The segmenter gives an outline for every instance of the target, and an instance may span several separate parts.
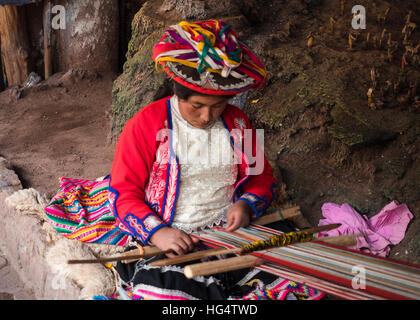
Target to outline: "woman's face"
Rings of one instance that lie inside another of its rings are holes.
[[[187,100],[179,99],[179,110],[182,116],[188,123],[197,128],[203,129],[207,127],[210,123],[218,118],[223,112],[228,102],[228,98],[221,96],[214,96],[208,95],[204,96],[200,95],[191,95]]]

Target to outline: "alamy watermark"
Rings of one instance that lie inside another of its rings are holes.
[[[66,11],[64,6],[60,5],[54,5],[51,9],[51,13],[54,14],[51,21],[51,27],[55,30],[62,30],[66,29]]]
[[[216,128],[205,131],[198,129],[187,134],[182,134],[170,129],[163,129],[159,131],[156,137],[156,141],[162,142],[167,139],[173,148],[180,164],[199,164],[205,166],[217,167],[217,165],[242,164],[245,160],[249,166],[248,175],[260,175],[264,170],[264,129],[258,129],[254,130],[250,129],[233,129],[228,133],[226,129],[220,129]],[[167,158],[157,159],[162,164],[170,160]],[[226,148],[226,145],[231,146],[229,139],[233,142],[233,148]]]
[[[353,289],[359,290],[362,289],[362,290],[366,289],[366,271],[365,267],[359,265],[355,265],[354,267],[353,265],[351,272],[355,275],[352,279],[352,280],[351,284]]]
[[[66,28],[66,10],[64,6],[62,5],[56,5],[52,6],[48,6],[48,7],[45,12],[45,23],[47,24],[48,28],[52,28],[54,30],[65,30]]]
[[[356,5],[352,7],[352,9],[353,17],[351,22],[352,28],[357,30],[360,29],[366,29],[366,10],[364,6],[360,5]]]

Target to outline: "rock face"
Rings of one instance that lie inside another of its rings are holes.
[[[419,214],[420,200],[418,196],[420,167],[420,146],[419,82],[420,52],[406,55],[409,62],[402,71],[401,58],[408,45],[414,47],[420,40],[419,32],[413,32],[407,40],[398,37],[406,22],[408,13],[417,10],[413,4],[394,6],[385,1],[363,2],[370,22],[365,30],[351,29],[351,5],[344,2],[332,2],[308,0],[276,1],[222,1],[167,0],[163,1],[147,1],[132,22],[132,36],[123,73],[114,83],[112,113],[112,136],[115,142],[124,125],[136,112],[159,96],[169,92],[165,75],[155,71],[152,59],[152,49],[166,27],[184,19],[189,21],[212,18],[222,19],[233,25],[241,40],[254,51],[266,67],[268,75],[268,85],[261,91],[252,91],[248,94],[244,110],[249,116],[255,127],[265,129],[265,151],[276,175],[279,191],[276,198],[277,205],[299,204],[312,224],[317,224],[321,216],[321,205],[326,202],[349,203],[361,213],[373,215],[393,199],[406,203],[415,216]],[[406,256],[397,258],[415,261],[420,254],[414,235],[412,226],[403,242],[410,248]],[[367,91],[374,86],[372,101],[368,101]],[[383,13],[391,6],[391,14],[384,20]],[[410,19],[417,22],[418,17],[412,12]]]
[[[0,226],[0,232],[2,236],[1,246],[1,250],[5,255],[7,259],[8,265],[14,269],[17,275],[16,280],[21,280],[28,291],[32,290],[33,298],[40,299],[76,299],[79,295],[80,289],[76,286],[70,283],[61,288],[54,286],[55,277],[57,277],[57,273],[54,274],[45,262],[41,257],[47,245],[45,238],[45,233],[40,229],[39,220],[35,216],[27,215],[22,215],[6,206],[5,199],[16,191],[21,190],[22,186],[18,177],[15,173],[6,159],[0,157],[0,218],[2,222]]]
[[[0,251],[2,255],[0,261],[0,274],[2,274],[2,284],[0,288],[0,293],[4,293],[4,299],[91,299],[97,295],[110,296],[115,289],[115,279],[112,271],[101,264],[68,264],[67,261],[73,259],[92,259],[99,256],[110,256],[121,252],[125,249],[122,247],[97,244],[88,244],[66,238],[55,231],[46,217],[44,210],[49,201],[34,188],[23,189],[18,177],[5,159],[0,157],[0,217],[2,221],[0,228],[2,236],[0,243]]]
[[[8,264],[14,271],[16,275],[15,281],[21,280],[27,290],[32,293],[28,296],[23,295],[23,298],[47,299],[77,299],[80,295],[80,288],[71,282],[64,279],[59,287],[58,273],[52,271],[43,258],[43,253],[48,245],[45,232],[41,227],[39,219],[33,215],[23,215],[14,210],[9,209],[6,205],[5,199],[17,191],[22,189],[21,182],[6,159],[0,157],[0,218],[2,222],[0,225],[0,231],[2,238],[0,243],[1,247],[1,252],[6,256]],[[20,284],[16,282],[16,287]]]
[[[134,18],[132,22],[132,38],[129,44],[127,55],[127,61],[124,65],[124,70],[122,75],[115,81],[112,93],[112,113],[113,117],[112,124],[112,138],[117,138],[126,122],[142,107],[153,101],[157,91],[164,86],[165,78],[163,74],[155,72],[152,58],[152,50],[155,43],[159,41],[166,24],[171,22],[158,19],[151,15],[157,8],[155,2],[146,2]]]

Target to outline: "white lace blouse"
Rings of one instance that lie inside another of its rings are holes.
[[[230,143],[228,132],[219,118],[204,129],[196,128],[188,123],[179,112],[177,96],[173,96],[170,101],[171,107],[173,129],[172,134],[172,143],[173,149],[178,158],[180,166],[180,178],[178,196],[172,226],[189,233],[204,227],[210,227],[226,220],[226,214],[232,202],[232,197],[238,172],[234,159],[234,152]]]

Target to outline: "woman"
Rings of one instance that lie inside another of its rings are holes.
[[[260,88],[265,84],[266,78],[265,70],[259,61],[237,38],[232,28],[220,21],[204,21],[193,24],[182,22],[170,28],[154,48],[153,55],[157,68],[166,71],[174,83],[174,95],[155,102],[145,107],[128,121],[118,141],[111,173],[110,188],[110,200],[121,230],[134,236],[144,244],[149,242],[164,250],[171,249],[169,256],[179,255],[192,251],[197,244],[189,233],[226,222],[225,228],[231,232],[240,227],[245,227],[268,208],[273,198],[274,180],[270,166],[257,144],[255,132],[248,118],[240,109],[228,104],[228,100],[234,95],[251,88]],[[148,272],[137,270],[135,283],[148,282],[147,289],[157,285],[148,279],[157,277],[161,285],[175,289],[175,283],[168,284],[169,280],[150,274],[154,269],[146,268]],[[207,284],[202,285],[203,294],[193,290],[196,298],[226,298],[219,287],[209,293]],[[128,281],[134,274],[130,267],[119,264],[119,273]],[[194,280],[186,280],[179,272],[175,272],[178,284],[183,281],[189,288]],[[263,167],[259,174],[253,174],[250,161],[256,157],[254,167],[259,165]],[[155,287],[153,291],[141,290],[148,297],[163,293]],[[247,154],[240,145],[250,145],[249,150],[254,154]],[[191,292],[183,285],[183,294],[192,296]],[[248,130],[255,138],[246,134]]]
[[[220,224],[229,231],[248,226],[250,222],[262,215],[272,202],[275,183],[271,169],[258,143],[257,135],[248,118],[240,109],[228,104],[230,97],[252,88],[257,89],[265,86],[266,74],[263,66],[247,47],[238,41],[233,30],[221,21],[211,20],[193,23],[182,22],[169,28],[152,52],[158,71],[165,71],[173,81],[174,95],[156,101],[145,107],[127,122],[120,136],[115,152],[110,178],[99,184],[83,181],[62,180],[61,190],[46,211],[57,231],[64,230],[65,236],[95,242],[124,245],[129,235],[141,245],[152,244],[164,250],[171,250],[168,256],[181,255],[204,246],[191,238],[190,233]],[[117,270],[126,289],[137,298],[156,299],[223,299],[241,297],[252,289],[284,289],[292,283],[263,272],[243,270],[186,280],[181,266],[153,267],[148,264],[159,257],[128,264],[118,263]],[[107,188],[110,211],[106,212],[96,194]],[[75,202],[82,212],[76,216],[93,218],[74,218]],[[96,203],[83,198],[91,194],[95,196]],[[282,231],[292,231],[283,225]],[[86,203],[92,205],[85,210]]]
[[[265,72],[257,58],[237,40],[231,28],[219,21],[206,21],[193,24],[182,22],[166,31],[162,41],[154,47],[154,58],[174,80],[174,96],[159,100],[142,109],[126,125],[119,139],[112,168],[110,186],[115,195],[112,199],[114,211],[120,222],[119,227],[145,243],[149,241],[164,250],[171,249],[177,254],[183,254],[193,249],[194,243],[187,233],[202,227],[208,227],[226,220],[228,231],[247,226],[251,220],[261,215],[273,199],[274,180],[270,166],[256,144],[256,139],[245,141],[257,155],[256,162],[264,169],[257,175],[249,174],[249,160],[253,155],[246,154],[239,147],[245,131],[255,132],[245,114],[237,108],[227,104],[231,96],[252,87],[261,87],[265,81]],[[210,150],[213,145],[218,145],[217,151],[198,155],[201,149]],[[211,157],[224,157],[228,161],[211,161]],[[199,47],[209,53],[205,58]],[[237,136],[230,136],[231,130],[236,130]],[[209,57],[211,51],[218,54]],[[228,53],[235,53],[231,58]],[[199,55],[202,59],[197,61]]]

